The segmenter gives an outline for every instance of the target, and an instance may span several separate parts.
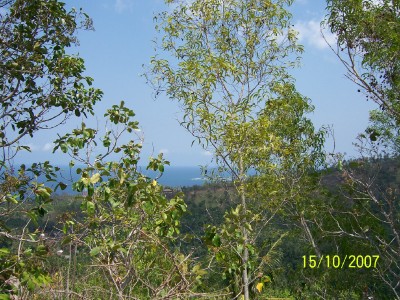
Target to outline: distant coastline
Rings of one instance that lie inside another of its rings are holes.
[[[201,186],[209,180],[202,175],[202,171],[200,166],[165,166],[165,170],[161,177],[156,180],[165,187],[177,188],[184,187]],[[57,181],[49,182],[46,180],[45,176],[40,176],[37,180],[52,188],[56,194],[77,194],[72,188],[72,183],[78,181],[80,178],[81,174],[76,174],[76,170],[79,168],[84,169],[85,167],[81,165],[75,165],[72,169],[67,165],[59,165],[60,170],[56,172],[57,176]],[[139,166],[137,171],[151,178],[156,178],[160,175],[158,172],[147,170],[145,166]],[[66,184],[66,188],[62,190],[58,188],[54,190],[59,182]],[[15,165],[13,169],[15,173],[19,170],[20,165]],[[210,167],[207,174],[211,174],[215,167]],[[230,178],[228,173],[222,176],[227,179]],[[27,170],[30,168],[30,164],[25,164]],[[56,165],[52,166],[56,168]]]
[[[197,185],[202,185],[207,180],[202,177],[201,170],[199,166],[178,167],[170,166],[166,166],[163,175],[157,180],[161,185],[166,186],[173,188],[185,187],[189,187]],[[58,182],[50,182],[45,184],[53,188],[56,186],[59,181],[61,181],[67,185],[66,189],[62,190],[58,188],[55,192],[57,194],[73,194],[77,193],[72,189],[72,183],[80,179],[80,175],[75,173],[77,168],[85,168],[82,166],[74,166],[72,170],[70,170],[69,166],[64,165],[62,166],[57,166],[61,169],[57,172],[58,178]],[[146,167],[139,167],[139,171],[145,175],[151,178],[155,178],[160,174],[150,170],[146,170]],[[43,177],[39,177],[39,181],[43,182],[47,181],[44,176]],[[25,167],[29,168],[28,163]]]
[[[159,183],[165,186],[174,187],[192,186],[197,185],[202,185],[206,180],[202,177],[201,170],[199,166],[177,167],[171,166],[167,166],[163,175],[158,179]],[[150,177],[156,176],[156,173],[142,168],[144,174]]]

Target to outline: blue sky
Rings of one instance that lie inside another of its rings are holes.
[[[81,8],[93,18],[95,31],[78,32],[80,46],[74,50],[85,60],[87,70],[86,74],[94,78],[94,85],[104,91],[103,101],[96,106],[96,118],[88,123],[101,126],[105,109],[124,100],[127,106],[134,110],[145,140],[142,156],[145,160],[151,155],[156,156],[161,150],[173,166],[193,166],[207,164],[211,158],[210,153],[195,145],[191,148],[192,136],[180,127],[177,120],[181,115],[178,105],[165,97],[154,100],[151,87],[147,85],[144,78],[140,76],[144,71],[142,64],[148,64],[154,52],[152,41],[156,34],[153,21],[154,14],[166,9],[163,0],[92,0],[82,1],[66,1],[68,7]],[[300,92],[311,99],[316,111],[310,116],[317,128],[325,125],[332,126],[335,134],[336,152],[345,152],[349,156],[357,155],[352,145],[358,133],[364,130],[368,121],[368,111],[376,106],[366,101],[355,85],[346,78],[344,68],[322,38],[319,25],[326,13],[324,1],[308,0],[296,0],[290,10],[293,15],[293,23],[299,32],[299,42],[305,46],[301,67],[293,72]],[[57,154],[51,155],[52,143],[57,137],[57,133],[64,134],[77,126],[82,121],[75,118],[68,121],[66,125],[55,130],[38,133],[34,139],[24,141],[32,147],[32,153],[20,153],[16,160],[17,163],[49,160],[54,163],[66,164],[70,161],[68,156]],[[333,151],[333,138],[327,140],[327,151]],[[326,39],[333,41],[334,37],[326,32]]]

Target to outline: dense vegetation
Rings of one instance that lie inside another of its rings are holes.
[[[399,106],[400,4],[396,1],[328,0],[326,24],[338,37],[336,54],[347,70],[349,76],[366,96],[379,104],[381,108],[371,112],[369,126],[358,138],[359,159],[346,162],[339,153],[324,153],[325,129],[317,130],[306,115],[313,110],[310,100],[297,91],[289,69],[296,67],[302,50],[290,23],[289,0],[217,0],[185,2],[166,0],[173,8],[155,17],[162,41],[146,73],[146,79],[160,92],[181,103],[183,114],[181,125],[207,150],[212,150],[219,172],[228,173],[232,181],[220,181],[213,173],[208,184],[168,191],[153,178],[143,175],[138,167],[143,140],[133,113],[123,101],[107,110],[105,130],[89,128],[85,123],[56,140],[54,149],[71,157],[70,169],[80,176],[76,181],[59,175],[59,169],[46,161],[15,167],[12,158],[29,149],[23,138],[44,129],[59,126],[75,116],[88,118],[103,93],[91,87],[93,79],[82,75],[85,69],[82,58],[65,53],[76,40],[76,29],[92,29],[92,20],[82,11],[67,11],[59,0],[0,0],[0,70],[0,146],[2,157],[0,165],[0,299],[249,299],[400,299]],[[162,176],[167,161],[161,155],[149,159],[147,168]],[[62,194],[69,183],[79,196]],[[126,134],[131,138],[127,143],[120,142]]]

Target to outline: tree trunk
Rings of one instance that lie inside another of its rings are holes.
[[[244,240],[243,245],[243,255],[242,259],[243,271],[242,275],[243,287],[244,300],[250,300],[249,293],[249,282],[247,265],[249,258],[249,254],[247,246],[248,240],[248,233],[246,227],[247,220],[246,215],[247,208],[246,207],[246,198],[244,186],[244,182],[245,176],[243,168],[243,161],[241,157],[240,159],[239,166],[240,188],[241,200],[243,211],[245,215],[242,220],[241,228]]]

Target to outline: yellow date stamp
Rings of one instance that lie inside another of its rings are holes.
[[[311,268],[311,269],[323,267],[330,268],[338,269],[349,268],[355,268],[359,269],[364,268],[368,269],[372,268],[376,268],[379,259],[379,255],[347,255],[343,256],[335,255],[322,255],[319,257],[316,255],[303,255],[303,268]]]

